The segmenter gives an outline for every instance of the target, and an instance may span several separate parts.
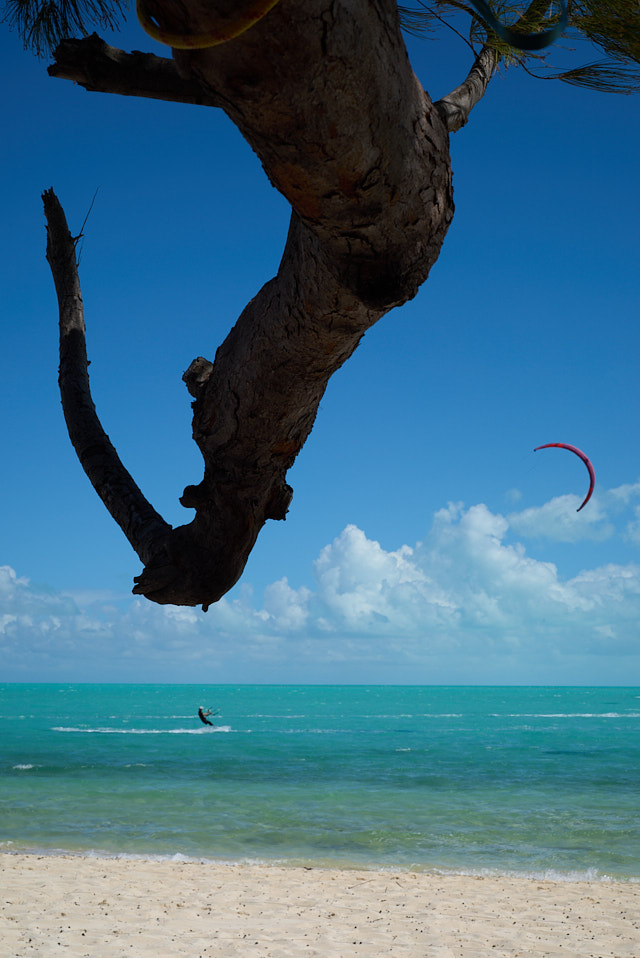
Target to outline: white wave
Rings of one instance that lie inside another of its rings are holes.
[[[43,857],[57,857],[106,860],[118,860],[136,862],[171,862],[180,863],[207,864],[226,867],[233,867],[239,864],[286,865],[286,860],[267,860],[246,857],[240,858],[222,858],[206,856],[191,856],[180,852],[161,854],[156,854],[149,852],[134,853],[130,852],[116,852],[98,848],[86,849],[73,849],[61,847],[19,847],[12,841],[0,842],[0,848],[8,854]]]
[[[231,732],[231,726],[213,726],[209,728],[194,728],[152,729],[121,728],[105,727],[70,727],[58,726],[50,729],[55,732],[97,734],[152,735],[176,734],[177,735],[185,734],[196,735],[209,734],[213,732]]]
[[[623,882],[635,883],[640,881],[637,877],[622,878],[612,876],[600,872],[597,868],[591,867],[580,870],[559,871],[553,868],[523,871],[508,869],[490,868],[468,869],[441,869],[423,868],[419,866],[414,866],[416,871],[424,871],[428,873],[443,875],[459,874],[465,876],[495,878],[503,877],[517,879],[556,882]]]
[[[382,719],[401,719],[406,718],[410,719],[419,718],[460,718],[464,717],[463,713],[385,713],[377,712],[375,713],[363,713],[357,716],[353,715],[348,717],[353,718],[359,718],[371,720]],[[252,713],[248,713],[247,718],[282,719],[298,719],[311,717],[307,714]],[[333,713],[334,717],[341,718],[346,717],[341,713]],[[178,717],[190,717],[188,716],[175,716]]]
[[[204,855],[194,856],[178,852],[155,853],[149,852],[117,852],[98,848],[76,849],[57,847],[25,847],[9,840],[0,842],[0,850],[7,854],[44,857],[51,856],[108,860],[191,863],[233,867],[239,865],[256,865],[270,867],[345,870],[367,871],[377,873],[420,873],[438,876],[462,875],[477,878],[501,878],[556,882],[580,882],[640,884],[640,876],[615,876],[604,873],[593,867],[577,870],[562,871],[552,868],[545,868],[525,870],[507,869],[497,867],[469,868],[452,866],[448,867],[436,867],[415,862],[411,863],[380,864],[375,862],[349,861],[301,857],[279,858],[265,858],[246,855],[224,857]]]
[[[416,713],[383,713],[365,714],[361,717],[369,719],[402,719],[406,718],[410,719],[421,718],[460,718],[465,717],[463,713],[429,713],[418,712]]]
[[[640,718],[640,712],[627,712],[623,713],[611,712],[605,713],[508,713],[504,714],[498,713],[490,713],[490,717],[501,718],[520,718],[524,717],[531,718]]]
[[[263,718],[272,719],[276,718],[281,719],[295,719],[305,718],[307,714],[296,714],[260,713],[247,713],[247,718]]]
[[[41,767],[33,764],[17,764],[13,766],[12,765],[12,769],[17,770],[30,770],[37,767]]]

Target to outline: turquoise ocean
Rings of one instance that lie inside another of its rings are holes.
[[[569,878],[640,880],[640,688],[609,688],[320,686],[35,685],[0,684],[0,851],[285,863],[324,866],[416,869],[425,871]],[[210,729],[196,716],[199,705],[219,710]]]

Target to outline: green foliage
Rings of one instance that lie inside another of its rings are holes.
[[[485,44],[494,48],[506,65],[518,65],[535,75],[606,92],[631,93],[640,91],[640,0],[568,0],[569,22],[566,38],[571,42],[592,44],[604,53],[603,59],[556,72],[548,61],[551,52],[524,52],[508,45],[487,27],[471,4],[462,0],[413,0],[413,6],[399,5],[402,26],[406,32],[424,38],[433,38],[441,26],[449,27],[475,50]],[[127,0],[5,0],[1,19],[19,32],[26,48],[41,56],[51,53],[62,38],[87,34],[96,27],[115,29],[127,8]],[[517,31],[527,33],[543,30],[557,22],[560,6],[557,0],[520,0],[491,0],[491,6],[497,17]]]
[[[4,9],[1,20],[17,30],[21,37],[25,47],[41,57],[53,51],[61,39],[76,36],[80,34],[85,36],[96,26],[115,30],[128,5],[126,0],[5,0]]]
[[[519,65],[533,75],[546,79],[557,79],[570,84],[606,92],[630,94],[640,90],[640,0],[568,0],[569,24],[564,36],[574,47],[570,52],[575,56],[580,47],[588,43],[600,49],[605,55],[603,59],[558,71],[549,62],[549,58],[558,55],[558,49],[533,52],[522,51],[508,45],[488,29],[474,8],[463,0],[414,0],[414,6],[399,5],[401,24],[406,32],[422,38],[433,38],[439,25],[446,25],[459,35],[465,29],[466,40],[474,50],[485,44],[493,48],[507,65]],[[492,0],[491,7],[497,17],[518,32],[534,32],[545,29],[557,21],[559,5],[551,0],[531,0],[527,4],[504,0]]]
[[[586,37],[599,46],[610,56],[624,60],[629,59],[640,63],[640,3],[636,0],[584,0],[572,3],[574,24]]]

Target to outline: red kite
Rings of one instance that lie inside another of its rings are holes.
[[[566,449],[577,455],[585,464],[588,470],[590,478],[590,484],[588,492],[583,502],[577,510],[579,512],[586,504],[589,500],[593,492],[595,485],[595,472],[592,464],[586,455],[579,449],[572,445],[564,443],[551,443],[534,448],[534,451],[545,448],[550,448],[554,447]]]

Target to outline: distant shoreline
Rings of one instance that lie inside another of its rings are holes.
[[[104,949],[114,945],[139,957],[236,956],[352,958],[384,954],[422,958],[426,955],[496,954],[506,958],[566,953],[590,956],[614,952],[617,958],[634,958],[637,954],[640,882],[564,881],[426,874],[401,870],[337,869],[121,859],[77,856],[0,853],[0,870],[6,891],[0,904],[6,952],[20,956],[37,955],[60,946],[74,955],[110,953]]]

